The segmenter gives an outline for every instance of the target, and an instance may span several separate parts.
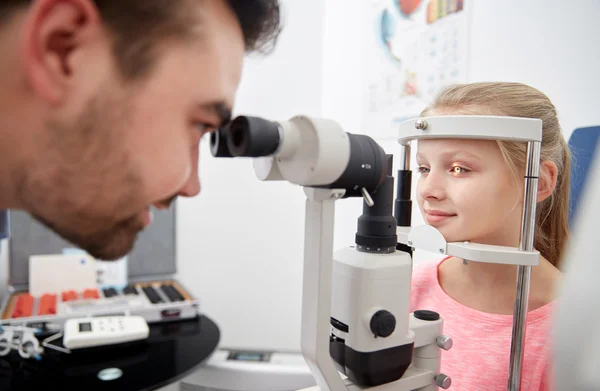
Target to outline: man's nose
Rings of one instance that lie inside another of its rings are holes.
[[[200,190],[200,184],[198,171],[198,167],[199,161],[198,162],[199,150],[199,146],[195,146],[192,153],[192,159],[191,163],[192,167],[192,171],[190,176],[187,181],[181,189],[178,195],[185,197],[193,197],[199,194]]]

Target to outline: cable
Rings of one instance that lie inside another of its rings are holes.
[[[56,350],[57,351],[68,354],[71,354],[71,350],[58,346],[49,343],[63,336],[63,332],[59,332],[47,338],[42,342],[42,346],[45,347]]]

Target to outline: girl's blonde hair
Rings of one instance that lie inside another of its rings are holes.
[[[556,109],[547,96],[536,89],[525,84],[505,82],[481,82],[469,84],[460,84],[449,86],[440,92],[431,106],[422,113],[423,116],[434,115],[436,111],[450,111],[454,114],[475,115],[496,115],[542,119],[543,124],[541,150],[541,160],[554,162],[558,170],[556,188],[551,196],[538,204],[536,210],[536,226],[534,246],[544,258],[557,267],[569,236],[568,216],[569,212],[570,174],[570,155],[568,146],[562,134]],[[526,161],[526,143],[519,142],[497,141],[504,158],[516,179],[523,180]],[[540,170],[540,177],[547,175],[546,170]]]

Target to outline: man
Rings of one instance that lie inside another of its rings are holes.
[[[178,196],[192,197],[200,192],[197,170],[199,141],[205,135],[229,120],[241,73],[244,53],[274,46],[279,31],[279,7],[276,0],[3,0],[0,4],[0,209],[0,238],[6,218],[2,210],[11,209],[25,210],[56,233],[99,259],[110,260],[124,256],[133,248],[138,233],[152,221],[150,207],[165,208]]]

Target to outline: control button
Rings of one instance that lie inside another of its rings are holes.
[[[436,376],[435,377],[435,384],[444,389],[448,389],[451,385],[451,378],[444,374],[441,373]]]
[[[336,328],[336,329],[346,333],[350,330],[349,329],[348,325],[345,324],[332,317],[330,319],[330,323],[332,327]]]
[[[416,310],[418,311],[414,311],[414,314],[415,318],[422,320],[429,321],[435,321],[439,320],[440,316],[437,312],[432,311],[428,310]]]
[[[393,314],[388,311],[384,310],[380,310],[375,313],[372,317],[370,323],[370,329],[376,336],[384,338],[390,336],[394,332],[396,324],[396,320]]]
[[[451,337],[445,335],[441,335],[436,338],[436,342],[439,347],[447,351],[451,349],[453,345],[453,341]]]

